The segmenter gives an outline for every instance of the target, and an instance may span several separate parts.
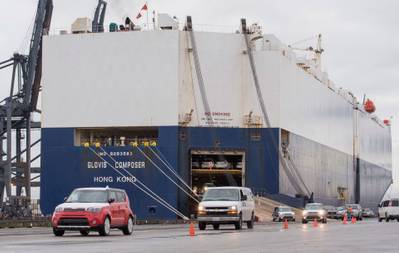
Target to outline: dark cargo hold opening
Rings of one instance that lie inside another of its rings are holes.
[[[192,150],[190,158],[191,176],[191,185],[193,190],[200,196],[203,194],[207,187],[218,186],[244,186],[245,182],[245,153],[241,151],[226,151]]]

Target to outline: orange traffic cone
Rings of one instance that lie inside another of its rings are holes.
[[[344,215],[343,220],[343,224],[346,225],[347,223],[347,215]]]
[[[352,215],[351,223],[354,224],[355,224],[357,220],[355,216],[354,218]]]
[[[189,235],[191,236],[195,236],[195,227],[193,223],[194,222],[190,222],[189,229]]]
[[[288,223],[287,219],[284,220],[283,229],[288,229]]]
[[[313,222],[313,227],[318,227],[318,222],[316,218],[315,218]]]

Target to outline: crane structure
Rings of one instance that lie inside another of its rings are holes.
[[[99,0],[95,11],[94,18],[92,22],[92,32],[95,33],[100,33],[104,32],[104,25],[105,15],[107,7],[107,2],[106,2],[103,0]]]
[[[294,45],[308,41],[315,39],[315,37],[313,37],[296,42],[290,45],[288,45],[288,47],[294,50],[303,51],[313,52],[314,54],[312,60],[315,64],[316,68],[321,68],[321,56],[324,51],[324,50],[322,47],[322,35],[320,34],[318,34],[316,38],[317,38],[317,44],[315,48],[311,46],[304,48],[294,47]]]
[[[51,22],[53,7],[53,0],[39,0],[29,48],[29,55],[24,55],[16,53],[10,59],[0,62],[0,69],[12,68],[11,85],[9,96],[0,101],[0,206],[4,211],[6,206],[12,207],[12,210],[16,210],[20,207],[29,206],[31,195],[31,187],[40,186],[36,179],[40,177],[40,168],[31,166],[33,162],[40,158],[40,154],[32,158],[31,151],[34,146],[40,143],[40,138],[32,143],[32,129],[40,128],[40,122],[33,122],[32,115],[35,112],[41,113],[37,108],[38,99],[41,88],[42,62],[42,41],[43,36],[48,34]],[[16,186],[16,191],[14,195],[12,189],[12,185]],[[30,174],[39,174],[38,176],[32,178]],[[19,213],[13,215],[18,216]]]

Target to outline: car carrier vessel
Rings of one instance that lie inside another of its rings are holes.
[[[187,216],[191,214],[197,198],[206,186],[241,186],[251,188],[254,193],[266,195],[286,203],[311,199],[325,204],[340,205],[347,203],[359,203],[363,206],[375,208],[392,180],[392,163],[391,130],[388,121],[384,122],[364,108],[364,104],[347,91],[335,85],[321,68],[321,46],[312,50],[313,57],[307,59],[297,56],[295,49],[284,44],[275,35],[264,33],[259,24],[247,25],[245,20],[237,20],[237,33],[197,31],[190,17],[181,26],[175,19],[160,13],[154,29],[141,29],[137,27],[112,24],[102,32],[92,30],[83,19],[77,23],[72,31],[44,37],[43,52],[41,191],[41,210],[48,215],[75,188],[109,186],[126,190],[138,219],[176,219],[175,209]],[[148,187],[147,194],[137,187],[138,182]],[[158,197],[149,197],[150,191]]]

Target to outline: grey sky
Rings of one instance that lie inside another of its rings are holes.
[[[149,0],[149,7],[151,11],[166,12],[176,16],[182,21],[186,15],[192,15],[194,23],[203,24],[226,25],[226,27],[238,27],[240,18],[245,17],[250,22],[258,22],[263,26],[266,33],[274,33],[286,44],[292,43],[319,33],[323,34],[323,45],[326,51],[323,57],[324,66],[328,71],[330,77],[337,85],[353,91],[360,99],[364,93],[376,102],[377,114],[382,118],[394,116],[392,129],[394,154],[393,156],[394,166],[399,166],[399,61],[399,1],[393,0],[364,1],[358,0],[337,0],[333,1],[313,0],[302,1],[292,0],[247,0],[243,1],[231,0],[215,0],[211,1],[197,0]],[[10,57],[14,51],[19,51],[27,48],[29,36],[28,28],[32,23],[36,8],[37,0],[1,0],[0,19],[0,60]],[[92,17],[97,0],[54,0],[55,7],[52,26],[53,30],[69,28],[76,17],[88,16]],[[108,0],[110,8],[108,13],[107,20],[121,22],[124,15],[135,17],[145,1],[141,0]],[[0,96],[4,97],[8,92],[10,75],[6,71],[0,71]]]

